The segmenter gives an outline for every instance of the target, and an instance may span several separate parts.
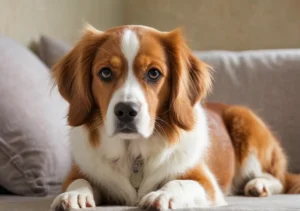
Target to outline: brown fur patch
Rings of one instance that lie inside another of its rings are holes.
[[[62,191],[65,192],[70,184],[74,181],[78,179],[86,179],[86,178],[81,172],[78,166],[74,164],[72,168],[62,185]]]
[[[215,191],[212,183],[208,175],[206,174],[204,169],[203,168],[203,164],[200,164],[195,167],[189,170],[183,175],[178,178],[178,179],[185,180],[193,180],[198,182],[205,190],[209,198],[214,202],[215,200]]]
[[[94,106],[93,96],[90,89],[91,79],[91,75],[90,71],[97,48],[105,41],[106,37],[100,32],[93,29],[89,28],[82,37],[81,39],[70,52],[66,55],[54,66],[53,70],[53,74],[61,94],[69,103],[68,121],[71,126],[78,126],[83,124],[89,116]]]
[[[300,194],[300,174],[298,174],[286,173],[286,184],[285,182],[286,186],[285,192],[289,194]]]
[[[170,107],[170,121],[171,125],[186,130],[191,130],[194,126],[195,122],[193,108],[196,102],[199,102],[207,93],[210,87],[211,81],[210,72],[208,67],[205,63],[201,62],[195,57],[187,46],[179,30],[175,30],[167,34],[166,34],[163,42],[166,47],[169,68],[172,72],[171,81],[172,86],[171,90]]]
[[[95,148],[99,147],[99,146],[101,142],[100,136],[100,132],[99,129],[101,125],[103,120],[102,119],[100,115],[99,116],[100,112],[98,109],[95,109],[92,113],[90,117],[87,121],[85,125],[85,128],[88,130],[89,138],[90,145]]]
[[[211,171],[215,176],[221,189],[226,193],[230,192],[232,180],[234,176],[235,172],[235,156],[234,152],[233,145],[229,136],[225,125],[222,118],[222,113],[228,106],[222,104],[212,103],[208,103],[204,105],[207,115],[208,123],[210,134],[210,145],[208,149],[205,157],[205,161]]]
[[[204,63],[195,58],[187,46],[179,30],[176,30],[169,33],[163,33],[155,31],[143,34],[141,41],[143,43],[141,46],[140,52],[136,60],[149,68],[156,67],[161,71],[164,76],[164,80],[156,86],[154,88],[144,87],[148,102],[150,102],[150,114],[156,118],[155,127],[157,131],[168,138],[170,144],[175,144],[178,139],[179,135],[181,129],[190,130],[194,127],[195,122],[193,112],[193,108],[194,104],[204,97],[207,93],[210,87],[211,81],[209,67]],[[140,67],[135,70],[145,69]],[[155,114],[152,112],[156,110]]]
[[[280,180],[285,185],[285,173],[287,170],[287,160],[284,154],[283,150],[278,141],[274,136],[271,131],[263,121],[256,115],[252,111],[247,108],[238,106],[231,106],[223,112],[223,116],[234,146],[237,162],[242,166],[244,162],[248,157],[251,152],[256,152],[258,159],[261,164],[263,172],[269,173]]]

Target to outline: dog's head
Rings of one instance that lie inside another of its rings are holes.
[[[71,126],[87,125],[96,129],[103,125],[108,136],[118,136],[124,139],[134,139],[140,137],[149,138],[153,133],[158,132],[172,139],[172,134],[180,129],[188,130],[192,129],[195,122],[193,112],[194,105],[207,94],[211,82],[209,70],[206,65],[195,58],[186,44],[179,30],[168,32],[161,32],[151,28],[142,26],[124,26],[101,32],[88,25],[83,36],[73,49],[54,66],[54,74],[60,93],[70,104],[68,116],[68,121]]]

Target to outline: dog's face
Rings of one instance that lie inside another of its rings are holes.
[[[194,122],[193,107],[206,93],[210,85],[210,76],[209,71],[205,64],[199,61],[191,54],[178,30],[170,32],[160,32],[151,28],[140,26],[124,26],[101,32],[89,26],[84,35],[71,52],[64,57],[54,68],[54,75],[61,94],[70,104],[68,119],[71,126],[87,125],[94,128],[103,125],[109,137],[118,136],[122,139],[148,138],[156,131],[169,137],[180,128],[187,130],[192,129]]]
[[[121,31],[108,32],[110,39],[103,43],[96,53],[92,73],[92,92],[96,103],[100,110],[104,125],[109,136],[117,135],[124,139],[131,139],[140,136],[148,138],[153,132],[157,112],[162,104],[167,102],[165,100],[169,90],[169,76],[167,66],[167,61],[165,57],[163,47],[159,44],[159,40],[154,39],[150,36],[143,36],[142,31],[123,28]]]

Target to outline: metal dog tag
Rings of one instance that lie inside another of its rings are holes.
[[[142,181],[143,177],[143,161],[141,157],[139,155],[134,161],[132,167],[132,171],[129,179],[132,186],[137,190],[138,190]]]

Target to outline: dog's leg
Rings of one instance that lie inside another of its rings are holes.
[[[82,208],[83,209],[89,207],[95,207],[96,203],[94,197],[94,192],[92,187],[88,181],[84,179],[77,179],[70,184],[66,191],[67,192],[62,193],[55,198],[51,206],[51,208],[59,210],[78,209]]]
[[[262,175],[251,180],[247,183],[244,189],[244,194],[247,196],[252,196],[265,197],[273,194],[277,194],[282,193],[283,189],[283,186],[280,180],[271,175],[267,173],[263,173]]]
[[[189,171],[178,180],[174,180],[167,183],[162,188],[158,190],[145,195],[140,201],[139,206],[145,208],[153,207],[159,210],[172,209],[178,209],[189,208],[204,207],[219,206],[226,205],[223,195],[214,177],[207,167],[203,165],[200,165],[195,168]]]
[[[52,209],[61,210],[67,210],[73,208],[77,209],[89,207],[94,207],[100,203],[100,195],[98,190],[92,187],[90,183],[85,179],[84,175],[82,175],[78,167],[74,165],[71,170],[67,177],[62,186],[62,193],[55,198],[51,206]]]
[[[224,121],[226,125],[234,147],[236,156],[236,173],[233,182],[233,193],[241,193],[248,196],[255,196],[259,197],[268,196],[272,194],[278,194],[284,192],[286,165],[287,162],[282,149],[279,143],[263,121],[249,109],[243,107],[233,106],[225,110],[223,114]]]
[[[284,188],[282,183],[279,179],[272,175],[268,173],[264,172],[260,162],[257,157],[254,153],[247,157],[247,161],[244,161],[243,165],[237,167],[237,173],[234,179],[234,187],[238,188],[236,193],[240,193],[248,196],[265,197],[273,194],[277,194],[282,193]]]

